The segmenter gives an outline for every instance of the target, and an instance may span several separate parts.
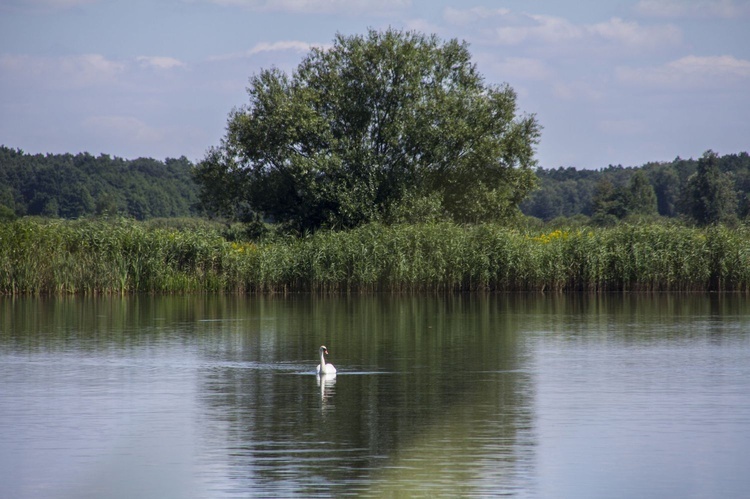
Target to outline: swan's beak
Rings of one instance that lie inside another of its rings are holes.
[[[329,353],[327,349],[325,349],[324,352],[327,356]]]

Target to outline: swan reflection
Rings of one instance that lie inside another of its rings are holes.
[[[329,403],[332,406],[331,402],[335,393],[336,375],[335,373],[330,373],[328,374],[320,374],[316,376],[321,398],[321,408],[325,409],[329,407]]]

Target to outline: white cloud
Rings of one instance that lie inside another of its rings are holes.
[[[99,54],[88,54],[53,58],[24,55],[2,54],[0,58],[0,67],[6,75],[21,81],[35,81],[44,83],[51,86],[63,86],[82,87],[112,82],[121,73],[125,70],[125,64],[110,60]]]
[[[210,60],[215,61],[219,61],[235,59],[248,58],[260,54],[278,52],[294,52],[303,54],[308,52],[314,47],[320,47],[324,48],[328,46],[323,44],[312,44],[307,42],[291,40],[286,41],[268,42],[262,42],[255,45],[249,49],[241,52],[237,52],[211,57]]]
[[[529,41],[540,41],[550,43],[556,43],[582,39],[585,32],[583,28],[572,23],[562,18],[542,15],[524,14],[525,22],[510,26],[502,26],[495,29],[495,33],[496,41],[502,44],[511,45],[517,45]]]
[[[187,66],[186,63],[172,57],[156,56],[137,56],[136,61],[143,67],[159,69],[164,69],[183,68]]]
[[[699,18],[713,17],[726,18],[733,18],[750,15],[750,1],[746,0],[640,0],[635,7],[636,12],[648,16],[666,18],[680,18],[684,17]]]
[[[465,26],[476,22],[482,20],[500,16],[506,16],[511,14],[510,9],[491,9],[483,7],[476,7],[468,9],[458,9],[450,7],[447,7],[443,13],[444,20],[452,24],[461,26]]]
[[[638,85],[673,88],[710,88],[730,86],[739,83],[750,82],[750,61],[733,57],[728,55],[703,57],[691,55],[679,59],[658,67],[636,68],[620,67],[616,69],[616,76],[621,82]]]
[[[613,18],[606,22],[586,26],[587,34],[599,39],[612,42],[626,47],[645,48],[679,44],[682,39],[681,31],[673,25],[651,26],[642,26],[635,22],[623,20],[619,18]]]
[[[496,39],[500,44],[516,45],[526,42],[540,42],[551,45],[576,43],[595,48],[605,44],[628,48],[638,48],[661,47],[665,45],[675,45],[681,42],[682,36],[680,30],[672,25],[650,26],[644,26],[632,21],[625,21],[616,17],[600,23],[578,25],[559,17],[531,14],[526,16],[528,22],[523,25],[498,27],[495,31]]]
[[[92,116],[84,120],[84,126],[91,131],[98,135],[109,137],[119,137],[120,140],[128,142],[133,141],[139,143],[155,143],[163,140],[164,136],[163,132],[148,125],[139,119],[131,116],[107,115],[100,116]]]
[[[312,44],[300,41],[280,41],[276,42],[262,42],[257,44],[247,51],[248,56],[266,52],[291,51],[302,53],[308,52],[313,46]]]
[[[242,7],[260,11],[279,11],[297,13],[364,13],[385,14],[411,6],[411,0],[208,0],[215,4]]]
[[[435,24],[425,19],[419,18],[415,18],[404,21],[404,26],[406,30],[419,32],[429,34],[440,34],[444,31],[442,27]]]
[[[605,49],[609,51],[613,49],[636,50],[674,46],[682,43],[682,32],[676,26],[669,24],[647,26],[617,17],[601,22],[590,24],[579,24],[562,17],[511,11],[507,9],[491,9],[478,7],[469,9],[446,8],[442,15],[447,22],[472,30],[471,39],[481,37],[483,43],[514,46],[533,45],[548,47],[553,49],[594,51]]]

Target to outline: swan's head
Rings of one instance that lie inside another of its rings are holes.
[[[325,354],[327,355],[329,353],[326,347],[327,346],[321,346],[319,350],[320,354]]]

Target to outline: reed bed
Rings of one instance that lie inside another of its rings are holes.
[[[715,227],[704,229],[664,225],[626,225],[610,228],[538,232],[494,225],[461,226],[448,223],[394,226],[373,224],[345,232],[320,232],[308,237],[262,243],[230,242],[208,226],[183,229],[155,226],[127,220],[105,221],[51,221],[24,219],[0,224],[0,294],[97,294],[219,292],[335,292],[490,291],[594,292],[617,291],[750,291],[750,230]]]

